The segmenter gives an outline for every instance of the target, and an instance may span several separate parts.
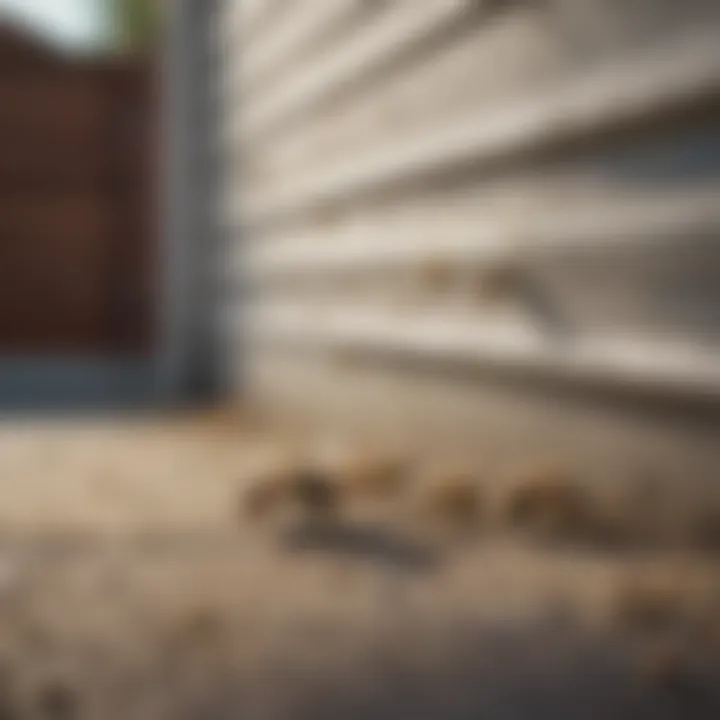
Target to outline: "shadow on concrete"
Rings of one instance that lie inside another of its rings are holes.
[[[287,551],[295,553],[316,553],[365,560],[374,564],[408,572],[426,572],[436,569],[441,562],[442,558],[439,550],[430,544],[402,537],[396,530],[375,524],[345,521],[331,522],[303,522],[293,525],[281,535],[281,546]]]

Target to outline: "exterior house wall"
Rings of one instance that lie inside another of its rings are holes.
[[[225,1],[216,35],[222,54],[223,220],[230,240],[224,278],[226,338],[235,346],[236,383],[245,402],[252,399],[275,416],[302,428],[339,428],[410,446],[419,452],[460,455],[500,468],[523,457],[565,457],[608,482],[653,465],[702,483],[714,480],[719,452],[715,439],[720,383],[718,356],[720,291],[720,124],[720,16],[716,2],[585,1],[541,3],[450,0],[372,2],[305,0]]]

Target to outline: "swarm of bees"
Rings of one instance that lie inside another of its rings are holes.
[[[363,505],[374,504],[405,509],[404,518],[410,516],[425,524],[466,530],[480,525],[490,517],[489,489],[474,468],[454,466],[428,468],[400,453],[371,449],[310,453],[280,462],[255,474],[242,488],[241,515],[260,522],[290,512],[314,519],[337,518]],[[517,530],[533,538],[571,541],[586,538],[594,533],[608,533],[612,524],[571,471],[559,464],[541,464],[537,463],[517,474],[500,497],[499,512],[501,526]]]
[[[401,453],[365,449],[331,453],[319,453],[311,461],[306,458],[280,463],[257,474],[242,488],[241,515],[255,521],[264,521],[290,513],[312,520],[334,519],[351,514],[354,509],[366,507],[393,507],[409,509],[413,515],[425,522],[466,529],[478,523],[483,512],[482,489],[474,474],[462,469],[423,471]]]
[[[391,517],[410,518],[422,524],[467,530],[484,524],[491,516],[499,520],[499,527],[517,531],[533,540],[559,542],[645,542],[642,521],[632,510],[637,505],[634,493],[629,489],[631,499],[609,504],[593,494],[587,483],[583,483],[572,469],[559,462],[537,462],[514,474],[510,482],[491,488],[473,467],[443,466],[432,468],[402,452],[343,446],[320,452],[306,452],[271,464],[243,482],[239,510],[244,519],[263,521],[289,513],[316,520],[345,518],[364,506],[384,507],[400,511]],[[689,540],[697,544],[700,532],[705,545],[720,535],[720,512],[705,507]]]

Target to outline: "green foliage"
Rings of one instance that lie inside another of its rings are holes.
[[[109,0],[109,14],[115,46],[120,50],[126,52],[143,52],[149,50],[155,45],[159,29],[161,4],[160,0]]]

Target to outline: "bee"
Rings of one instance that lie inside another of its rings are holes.
[[[477,478],[473,473],[461,470],[447,470],[429,475],[427,480],[420,488],[418,502],[421,516],[434,525],[438,525],[448,530],[468,530],[478,525],[482,520],[484,505],[481,487]]]
[[[589,501],[582,489],[563,468],[556,467],[538,467],[523,474],[508,494],[505,505],[505,516],[510,525],[544,537],[576,537],[583,532],[587,531],[593,520]]]
[[[339,484],[331,474],[311,465],[300,464],[295,466],[261,475],[245,488],[241,497],[241,516],[253,520],[266,520],[285,510],[297,510],[309,518],[329,517],[335,513],[340,503],[340,493]]]
[[[300,467],[294,472],[289,480],[288,487],[291,501],[310,519],[323,519],[334,515],[338,509],[340,502],[340,491],[337,480],[330,474],[321,470],[310,467]]]
[[[455,271],[451,263],[446,258],[439,256],[428,256],[421,261],[418,270],[418,275],[423,287],[433,292],[445,291],[452,286],[455,280]]]

